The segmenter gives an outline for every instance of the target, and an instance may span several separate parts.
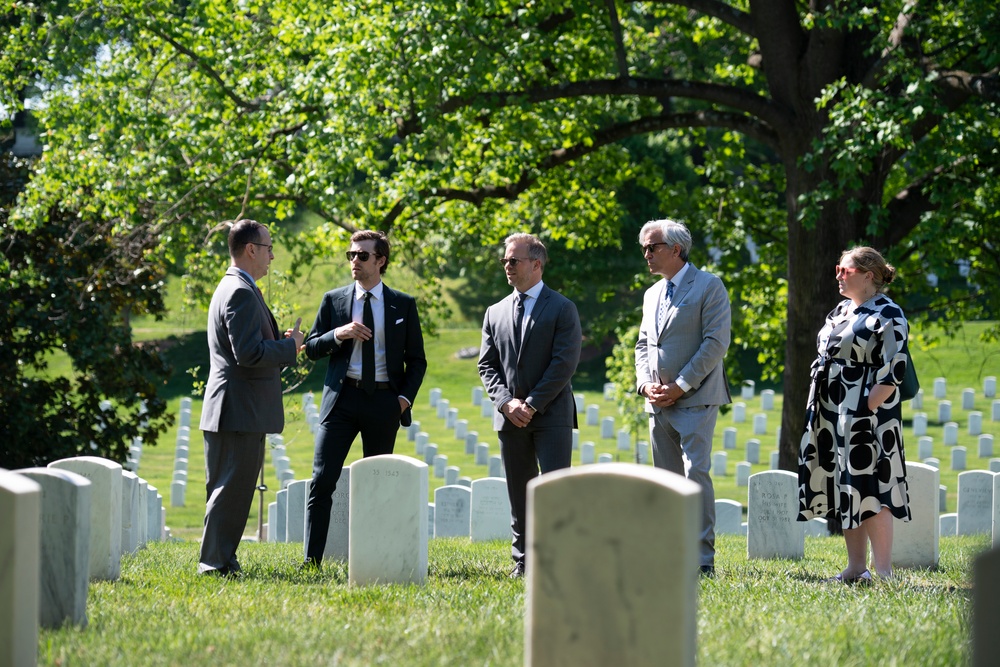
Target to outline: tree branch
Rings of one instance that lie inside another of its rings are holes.
[[[615,53],[619,77],[624,79],[629,77],[627,58],[623,40],[621,26],[616,6],[615,0],[606,0],[611,30],[614,39],[615,47]]]
[[[720,20],[752,38],[757,38],[756,30],[751,15],[727,4],[716,0],[651,0],[652,4],[662,4],[685,7]],[[640,0],[627,0],[630,5]]]
[[[893,247],[900,243],[919,223],[924,213],[938,209],[940,205],[930,199],[930,185],[944,174],[952,173],[968,161],[967,157],[962,157],[949,164],[938,166],[910,182],[889,201],[886,208],[893,223],[884,232],[880,244],[884,247]]]
[[[252,112],[259,110],[266,99],[250,100],[245,100],[228,87],[219,74],[209,66],[190,49],[180,43],[170,35],[158,28],[155,22],[151,21],[146,24],[145,28],[169,44],[179,52],[187,56],[196,66],[200,70],[217,84],[224,95],[228,98],[239,108]]]
[[[615,97],[649,97],[656,98],[677,97],[709,102],[733,108],[757,118],[772,127],[781,127],[792,121],[770,100],[749,90],[726,85],[670,79],[630,78],[626,80],[587,80],[555,86],[504,92],[482,92],[467,96],[451,98],[439,106],[439,112],[447,113],[474,106],[484,106],[498,108],[523,104],[524,102],[537,103],[562,99],[602,96]]]
[[[523,168],[516,179],[502,185],[491,185],[468,189],[443,187],[426,189],[419,193],[421,199],[442,199],[448,201],[463,201],[480,207],[486,199],[514,200],[533,185],[541,174],[595,152],[601,148],[626,138],[671,129],[683,129],[697,127],[723,127],[742,132],[768,145],[777,146],[777,136],[771,129],[752,117],[711,111],[701,111],[648,117],[614,125],[596,132],[588,142],[580,143],[568,148],[554,150],[533,166]],[[407,208],[405,200],[398,200],[382,219],[380,229],[388,229]]]

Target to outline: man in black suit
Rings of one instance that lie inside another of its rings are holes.
[[[571,381],[579,360],[582,338],[579,315],[573,302],[545,285],[541,278],[548,258],[544,244],[533,235],[520,233],[509,236],[505,241],[505,253],[502,262],[509,284],[515,288],[513,293],[489,308],[485,314],[478,369],[485,388],[495,407],[494,428],[498,432],[512,513],[512,557],[515,563],[511,577],[523,576],[525,568],[526,504],[528,482],[542,473],[570,467],[572,454],[572,429],[578,425]]]
[[[282,335],[255,282],[267,274],[273,255],[270,234],[265,226],[253,220],[243,219],[232,225],[228,237],[231,265],[217,287],[209,307],[207,332],[210,357],[210,368],[200,422],[204,437],[207,500],[198,570],[201,574],[234,575],[242,570],[235,555],[249,515],[258,475],[263,462],[265,434],[282,432],[284,420],[280,374],[281,367],[296,364],[296,356],[303,343],[304,334],[298,330],[301,318]]]
[[[320,423],[316,433],[312,483],[308,499],[305,535],[305,565],[319,567],[323,557],[329,525],[332,497],[353,441],[361,433],[364,457],[393,453],[398,427],[411,424],[411,409],[427,367],[420,324],[415,299],[408,295],[388,288],[382,281],[390,256],[390,246],[385,233],[365,230],[353,234],[347,255],[355,282],[325,294],[305,346],[307,356],[314,360],[329,356],[320,412]]]

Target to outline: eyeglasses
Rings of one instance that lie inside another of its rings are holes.
[[[498,261],[505,267],[509,266],[513,267],[517,266],[520,261],[528,262],[532,261],[531,258],[515,258],[502,258]]]
[[[655,242],[657,243],[652,243],[642,246],[642,251],[644,256],[647,252],[651,253],[655,252],[656,246],[667,245],[671,244],[664,242]]]
[[[378,257],[382,256],[378,253],[371,253],[367,251],[347,251],[346,256],[349,261],[353,261],[356,257],[361,263],[367,262],[372,255]]]
[[[250,242],[248,243],[257,246],[266,248],[269,253],[274,251],[273,250],[273,245],[269,245],[255,242]]]
[[[854,273],[861,272],[861,269],[854,267],[849,267],[838,265],[835,266],[837,278],[842,275],[849,275],[850,273]]]

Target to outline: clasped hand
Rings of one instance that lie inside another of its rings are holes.
[[[515,398],[508,402],[504,407],[506,411],[508,419],[517,427],[524,427],[528,425],[533,417],[534,411],[529,404],[520,399]]]
[[[674,405],[676,401],[683,396],[684,392],[682,388],[675,383],[661,384],[650,382],[645,385],[643,389],[643,393],[649,400],[651,404],[657,407],[669,407]]]

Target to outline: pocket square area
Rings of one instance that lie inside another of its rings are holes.
[[[396,320],[395,324],[397,324],[397,325],[403,322],[404,320],[404,318],[400,318]]]

